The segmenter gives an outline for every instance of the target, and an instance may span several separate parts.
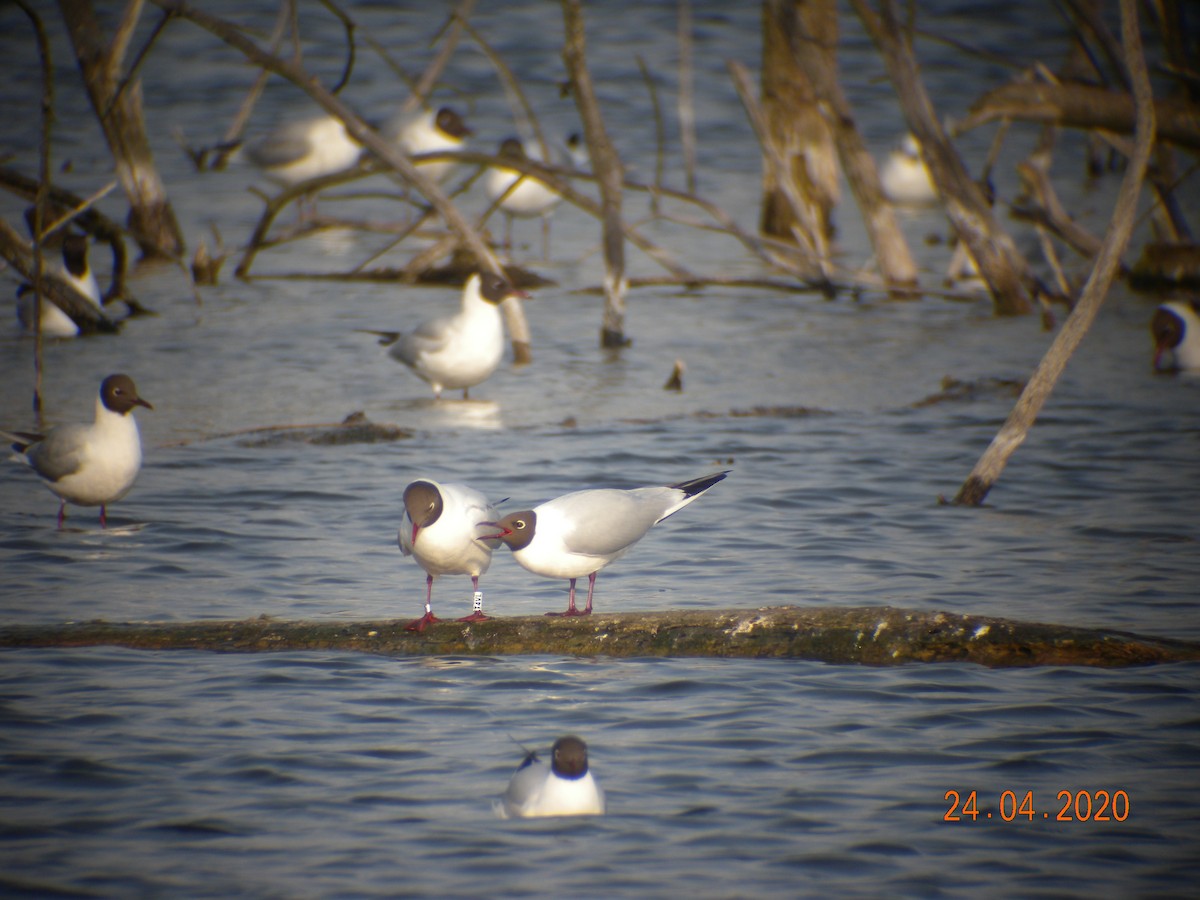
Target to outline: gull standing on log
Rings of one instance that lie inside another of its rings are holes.
[[[545,577],[569,579],[569,603],[566,612],[547,615],[587,615],[591,613],[595,581],[598,571],[623,555],[655,525],[684,507],[727,476],[727,470],[674,485],[645,487],[628,490],[612,489],[587,489],[566,494],[531,509],[512,513],[499,520],[496,531],[485,537],[499,539],[512,550],[514,558],[525,569]],[[588,575],[589,584],[585,610],[579,611],[575,604],[576,579]]]
[[[408,484],[403,495],[405,517],[397,539],[404,556],[412,556],[426,573],[427,593],[424,616],[406,625],[406,630],[421,631],[429,624],[441,621],[432,614],[431,597],[434,578],[439,575],[459,574],[471,576],[474,594],[472,613],[458,621],[472,622],[487,619],[482,610],[482,594],[479,590],[479,577],[487,571],[496,542],[483,539],[481,534],[493,527],[497,512],[481,492],[462,484],[441,484],[430,479],[421,479]]]

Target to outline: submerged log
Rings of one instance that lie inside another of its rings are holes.
[[[406,631],[401,621],[284,622],[265,617],[252,620],[172,623],[110,623],[101,621],[36,626],[0,626],[0,648],[114,646],[150,650],[178,649],[235,652],[318,650],[351,651],[397,656],[469,656],[548,655],[587,657],[670,657],[793,658],[844,664],[891,665],[919,662],[970,662],[991,667],[1023,667],[1041,665],[1080,665],[1106,667],[1200,660],[1200,643],[1073,627],[940,612],[880,607],[838,608],[768,607],[753,609],[613,613],[570,618],[539,616],[505,617],[470,623],[443,620],[419,633]]]

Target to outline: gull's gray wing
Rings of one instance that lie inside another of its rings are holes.
[[[78,471],[83,462],[84,454],[83,440],[87,427],[83,425],[67,424],[58,426],[50,431],[46,438],[30,447],[25,454],[30,464],[39,475],[49,481],[57,481]]]

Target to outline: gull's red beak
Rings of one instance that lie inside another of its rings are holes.
[[[485,527],[499,530],[492,533],[477,536],[476,540],[491,540],[500,539],[512,533],[511,530],[504,528],[499,522],[484,521],[477,523],[477,527],[481,528]]]

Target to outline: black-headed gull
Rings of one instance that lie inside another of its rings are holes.
[[[362,147],[350,137],[341,119],[326,115],[283,123],[270,132],[246,146],[244,153],[246,158],[272,180],[286,187],[314,178],[347,170],[357,163],[362,153]]]
[[[522,818],[605,814],[605,796],[589,769],[587,747],[583,740],[573,736],[565,736],[554,742],[549,765],[534,752],[529,753],[512,777],[504,794],[495,805],[495,810],[501,818]]]
[[[913,135],[907,134],[899,146],[889,154],[880,170],[881,187],[886,197],[894,203],[906,205],[930,205],[938,202],[938,195],[928,170],[922,158],[920,144]]]
[[[90,267],[88,255],[88,239],[86,235],[72,232],[63,236],[61,244],[61,262],[47,259],[46,274],[66,283],[98,310],[102,310],[102,299],[97,279]],[[77,336],[80,331],[79,326],[69,315],[44,296],[41,303],[41,329],[43,337],[68,338]],[[22,285],[18,292],[17,313],[21,326],[30,331],[34,329],[34,295],[30,286]],[[47,249],[53,244],[48,242]]]
[[[1151,321],[1151,330],[1155,345],[1154,368],[1159,371],[1174,369],[1200,369],[1200,303],[1193,301],[1173,301],[1159,305]]]
[[[462,484],[441,484],[430,479],[419,479],[406,486],[403,496],[405,516],[397,539],[404,555],[413,557],[426,573],[427,593],[424,615],[406,626],[407,630],[422,631],[428,624],[440,621],[432,614],[431,597],[434,578],[439,575],[461,574],[471,576],[474,593],[474,612],[458,621],[479,621],[487,618],[482,612],[482,594],[479,590],[479,577],[487,571],[496,541],[485,541],[479,536],[494,526],[496,511],[481,492]]]
[[[368,331],[381,337],[381,345],[390,346],[389,356],[407,366],[418,376],[430,384],[437,399],[444,389],[462,389],[464,400],[469,398],[469,389],[490,377],[499,365],[504,351],[503,321],[499,306],[508,296],[528,297],[499,276],[488,273],[470,275],[463,289],[460,310],[456,315],[427,320],[410,332]]]
[[[442,107],[434,111],[424,110],[412,115],[397,117],[385,126],[383,133],[407,155],[412,156],[437,152],[452,152],[462,148],[466,138],[473,133],[459,114],[450,107]],[[456,164],[451,160],[418,162],[422,173],[436,182],[444,181],[453,171]]]
[[[690,503],[727,476],[725,471],[672,485],[645,487],[628,490],[612,489],[589,489],[566,494],[531,509],[512,513],[500,519],[495,530],[486,536],[504,542],[513,552],[514,559],[527,570],[546,577],[569,579],[569,604],[566,612],[547,615],[587,615],[591,613],[594,587],[598,571],[623,555],[655,525]],[[585,610],[578,611],[575,604],[576,579],[586,574],[590,580]]]
[[[132,487],[140,470],[142,455],[139,431],[132,412],[138,405],[152,410],[151,404],[139,396],[133,380],[123,373],[106,377],[100,387],[93,423],[65,423],[52,428],[44,435],[4,432],[13,442],[13,448],[45,482],[48,488],[61,498],[57,525],[63,526],[66,502],[82,506],[100,506],[100,524],[106,528],[106,506],[124,497]]]
[[[543,181],[510,168],[490,167],[485,177],[484,188],[489,200],[494,203],[499,201],[499,207],[505,216],[505,230],[504,247],[510,248],[513,217],[531,218],[541,217],[543,234],[543,258],[548,257],[549,232],[549,217],[563,198]],[[505,160],[545,162],[562,167],[571,167],[572,161],[565,148],[550,148],[550,160],[546,159],[539,142],[523,142],[511,136],[500,143],[497,155]]]

